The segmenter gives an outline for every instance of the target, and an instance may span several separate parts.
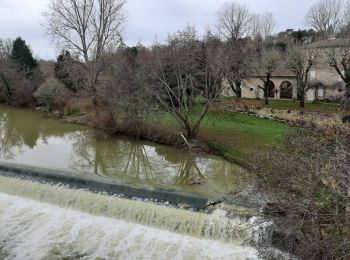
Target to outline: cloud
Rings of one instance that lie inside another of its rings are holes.
[[[125,8],[128,16],[128,21],[124,33],[124,38],[127,44],[131,45],[135,45],[139,40],[146,44],[153,42],[156,36],[160,40],[165,39],[168,34],[181,29],[188,23],[196,25],[201,33],[209,26],[215,24],[216,19],[215,17],[216,11],[227,0],[129,0]],[[41,14],[47,7],[49,0],[0,0],[0,38],[14,38],[21,35],[31,46],[35,54],[45,59],[55,58],[57,54],[56,48],[45,34],[45,30],[41,24],[44,22],[43,18]],[[248,5],[253,12],[257,13],[272,12],[275,18],[277,26],[276,30],[279,31],[289,28],[302,28],[306,26],[303,23],[304,17],[307,10],[316,0],[295,0],[291,1],[269,0],[235,0],[238,2]]]

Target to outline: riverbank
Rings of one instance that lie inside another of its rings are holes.
[[[315,111],[317,107],[314,103],[308,112],[299,109],[287,110],[280,106],[294,106],[297,102],[285,101],[281,104],[276,101],[273,107],[255,107],[245,103],[258,101],[250,100],[243,100],[238,102],[232,99],[215,103],[207,114],[203,121],[197,138],[191,146],[192,153],[208,153],[217,155],[242,166],[247,166],[253,154],[266,153],[281,142],[286,134],[297,127],[303,127],[325,132],[330,131],[339,124],[340,117],[336,110],[338,106],[327,104],[318,105],[319,111]],[[72,101],[61,111],[49,112],[43,108],[36,108],[47,113],[51,117],[60,118],[65,122],[73,124],[85,125],[95,128],[97,136],[123,135],[142,140],[188,149],[187,145],[181,136],[181,132],[175,119],[169,113],[153,111],[142,123],[134,125],[127,123],[123,124],[116,119],[117,115],[106,112],[103,107],[98,110],[98,115],[93,111],[91,102],[86,99],[77,99]],[[194,117],[201,111],[194,111]],[[281,107],[277,109],[276,104]],[[333,133],[325,133],[331,135]]]
[[[198,136],[191,148],[193,152],[199,153],[203,152],[218,155],[223,157],[227,160],[245,166],[252,153],[264,153],[282,141],[284,135],[294,127],[286,123],[271,120],[241,113],[233,113],[229,111],[219,111],[211,110],[207,114],[202,122]],[[76,124],[87,125],[96,129],[99,136],[112,135],[125,135],[130,137],[178,147],[188,149],[188,147],[181,136],[181,132],[175,119],[169,113],[153,111],[140,125],[121,124],[116,122],[115,116],[104,112],[103,108],[98,112],[99,116],[96,118],[90,104],[86,101],[79,100],[75,102],[75,107],[70,105],[69,111],[76,111],[76,113],[61,116],[64,122]],[[60,117],[60,113],[56,112],[50,116]],[[194,111],[194,118],[200,111]]]

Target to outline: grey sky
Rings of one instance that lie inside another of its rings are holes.
[[[195,24],[201,33],[210,25],[215,24],[215,16],[216,10],[228,0],[129,0],[126,6],[126,11],[128,15],[128,22],[125,29],[124,38],[127,44],[132,45],[136,44],[139,40],[146,44],[151,43],[157,35],[158,40],[163,40],[170,33],[181,29],[188,23]],[[21,35],[30,45],[33,50],[35,55],[45,59],[56,57],[56,48],[45,34],[45,31],[41,25],[43,21],[41,14],[45,9],[50,0],[0,0],[0,38],[14,38]],[[256,13],[273,12],[276,23],[276,31],[280,31],[289,28],[304,28],[304,16],[308,9],[316,0],[236,0],[236,2],[244,3],[250,7],[251,11]]]

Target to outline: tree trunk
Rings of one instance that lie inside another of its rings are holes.
[[[269,93],[269,89],[268,82],[270,81],[266,81],[264,84],[264,93],[265,105],[268,105],[269,103],[268,97]]]
[[[242,98],[242,90],[241,88],[242,82],[238,80],[235,82],[236,88],[236,99],[238,99]]]
[[[1,75],[1,78],[5,86],[6,90],[6,92],[7,100],[6,100],[9,104],[12,103],[12,92],[8,82],[4,76],[5,75]]]
[[[300,96],[300,98],[299,107],[304,108],[305,106],[305,95],[303,92]]]
[[[344,106],[345,110],[348,110],[350,106],[350,100],[349,102],[350,96],[350,82],[348,83],[346,83],[344,98]]]
[[[230,82],[229,84],[231,88],[231,89],[235,95],[236,97],[236,99],[240,99],[242,97],[241,82],[239,81],[235,81],[235,83]]]

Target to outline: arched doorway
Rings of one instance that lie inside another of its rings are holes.
[[[268,84],[269,93],[268,97],[273,98],[275,98],[275,84],[271,81],[270,81],[266,84]]]
[[[293,97],[293,86],[291,82],[287,81],[283,81],[280,86],[281,91],[280,94],[280,98],[285,99],[292,99]]]

